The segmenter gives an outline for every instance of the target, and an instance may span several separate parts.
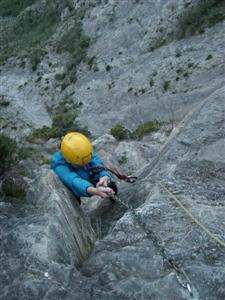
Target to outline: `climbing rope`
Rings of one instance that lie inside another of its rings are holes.
[[[133,208],[125,204],[116,196],[112,194],[111,200],[118,202],[128,210],[129,210],[134,218],[143,229],[150,238],[156,248],[160,253],[165,260],[169,263],[170,267],[172,267],[175,272],[178,283],[184,288],[187,289],[191,297],[193,297],[193,294],[191,286],[191,281],[186,273],[183,268],[179,268],[175,260],[170,257],[169,253],[167,253],[166,249],[161,246],[158,238],[153,231],[147,229],[145,224],[136,213]],[[213,240],[225,248],[225,242],[218,238],[214,235],[186,208],[184,206],[176,196],[167,188],[165,186],[162,182],[157,182],[172,198],[199,227]],[[132,183],[136,182],[137,178],[136,176],[129,176],[123,173],[121,173],[115,168],[110,168],[106,166],[98,166],[90,169],[94,173],[98,172],[102,170],[108,171],[115,175],[118,178],[126,182]]]
[[[170,255],[167,250],[163,247],[161,245],[158,238],[155,233],[148,228],[146,228],[146,225],[137,214],[133,208],[129,205],[124,203],[117,197],[116,198],[115,196],[114,201],[118,202],[128,210],[130,211],[133,217],[137,222],[140,227],[144,229],[144,231],[149,237],[152,241],[154,245],[164,259],[164,260],[168,262],[170,266],[175,272],[175,273],[177,280],[181,287],[185,288],[189,293],[192,298],[193,296],[192,285],[190,280],[184,269],[179,267],[178,266],[176,262]],[[211,233],[200,221],[194,217],[192,213],[186,208],[184,206],[176,196],[167,188],[165,186],[162,182],[157,183],[171,196],[174,200],[185,212],[211,239],[215,241],[222,246],[225,247],[225,242],[224,242]]]
[[[150,239],[157,250],[161,255],[163,258],[174,271],[176,276],[176,278],[181,287],[185,289],[189,292],[190,296],[193,297],[193,292],[191,286],[191,282],[189,278],[183,268],[179,268],[174,258],[171,258],[171,256],[168,252],[161,244],[158,237],[157,236],[151,229],[147,228],[145,223],[144,223],[140,217],[136,212],[134,208],[133,208],[129,205],[122,202],[117,196],[113,195],[112,196],[113,202],[116,202],[120,204],[124,207],[130,212],[133,217],[134,221],[141,227],[146,234],[149,239]]]
[[[172,192],[167,188],[166,188],[164,184],[160,182],[159,184],[174,200],[186,213],[196,224],[200,226],[205,233],[212,239],[225,248],[225,242],[224,242],[211,233],[199,220],[195,218],[193,214],[186,208],[184,206]]]
[[[106,166],[94,166],[96,167],[91,167],[90,170],[94,173],[98,173],[99,171],[104,170],[109,172],[115,175],[117,178],[126,182],[132,183],[136,182],[137,178],[136,176],[130,176],[124,173],[119,172],[118,169],[114,168],[110,168]]]

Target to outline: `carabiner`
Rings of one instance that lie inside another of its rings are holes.
[[[127,176],[127,178],[125,180],[126,182],[133,183],[137,181],[137,177],[135,176]]]

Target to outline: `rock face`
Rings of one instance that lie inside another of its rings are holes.
[[[206,98],[204,103],[191,114],[175,137],[168,142],[155,159],[140,171],[137,183],[132,185],[124,184],[120,186],[119,198],[122,203],[108,204],[108,209],[100,217],[104,235],[95,243],[91,256],[87,257],[95,239],[92,229],[76,202],[71,203],[66,190],[50,172],[47,177],[42,174],[38,174],[36,183],[30,191],[28,204],[22,208],[1,202],[1,264],[4,271],[0,273],[1,291],[1,299],[143,299],[204,299],[211,300],[225,298],[224,262],[225,263],[224,249],[208,237],[175,203],[168,193],[160,186],[161,182],[180,199],[185,206],[215,235],[224,241],[224,184],[225,176],[224,151],[214,151],[218,145],[224,147],[224,120],[225,106],[223,89],[219,89]],[[174,271],[166,261],[172,257],[186,272],[190,280],[193,297],[178,283]]]
[[[31,19],[45,16],[45,7],[49,7],[49,12],[59,12],[61,24],[55,24],[54,32],[40,50],[44,50],[42,60],[34,71],[25,60],[25,67],[19,66],[16,58],[11,58],[0,68],[0,81],[1,131],[19,140],[35,128],[51,125],[51,107],[64,99],[83,104],[79,119],[82,125],[88,126],[94,137],[98,137],[93,144],[101,157],[108,164],[138,175],[136,184],[118,183],[119,191],[118,200],[114,203],[93,198],[86,199],[80,207],[51,171],[44,167],[33,170],[25,180],[29,186],[25,200],[9,202],[0,195],[0,300],[40,300],[63,299],[67,300],[110,299],[164,299],[168,300],[193,299],[209,300],[225,299],[225,249],[213,240],[196,225],[174,201],[164,186],[170,190],[183,204],[198,219],[217,237],[224,241],[225,153],[224,50],[224,22],[220,22],[200,35],[178,40],[175,34],[178,18],[187,7],[198,1],[145,1],[141,0],[69,1],[49,1],[43,0],[21,13],[20,20],[31,13]],[[86,10],[82,22],[86,34],[92,38],[88,52],[89,59],[78,66],[71,65],[69,83],[60,88],[70,53],[56,53],[52,44],[70,31],[74,22],[73,7]],[[117,123],[121,123],[131,131],[141,124],[154,119],[168,121],[174,126],[177,120],[183,120],[172,132],[165,144],[166,136],[160,132],[147,136],[141,141],[118,141],[107,133]],[[193,296],[178,281],[175,272],[167,262],[171,257],[188,275]],[[5,19],[0,17],[0,40],[6,37],[17,21],[14,17]],[[43,151],[57,144],[55,139],[43,146]]]
[[[82,263],[90,253],[96,237],[88,219],[84,215],[76,200],[70,196],[66,190],[51,171],[43,169],[42,173],[39,173],[36,181],[32,182],[31,186],[29,190],[26,204],[22,203],[13,205],[1,202],[1,234],[0,259],[3,271],[0,275],[0,279],[1,299],[41,299],[45,296],[49,299],[55,295],[60,298],[65,290],[69,280],[78,274],[77,270]]]
[[[188,111],[219,87],[223,86],[224,70],[224,23],[219,24],[210,29],[207,29],[203,35],[180,40],[175,37],[174,33],[180,26],[177,20],[187,5],[196,1],[152,1],[125,1],[108,1],[88,10],[83,21],[84,31],[97,41],[89,49],[88,55],[94,58],[95,65],[89,72],[85,65],[78,74],[76,97],[84,104],[79,119],[90,128],[94,135],[103,134],[117,123],[123,123],[126,128],[133,129],[143,123],[156,119],[173,122],[182,119]]]
[[[224,94],[224,89],[220,89],[211,95],[200,109],[194,112],[183,129],[165,148],[155,161],[147,166],[139,176],[139,181],[131,187],[124,185],[120,193],[120,199],[134,209],[129,210],[116,222],[111,224],[109,231],[106,237],[97,244],[91,256],[85,263],[81,270],[82,274],[92,279],[97,287],[94,291],[93,299],[191,299],[189,293],[179,285],[173,271],[166,263],[162,253],[167,253],[168,258],[174,258],[179,265],[184,268],[190,279],[192,290],[196,299],[223,299],[225,295],[224,284],[224,271],[223,267],[225,262],[224,249],[209,238],[184,212],[158,184],[162,181],[200,221],[214,234],[224,240],[224,180],[225,173],[224,154],[213,151],[214,147],[224,139],[224,113],[225,109]]]
[[[103,161],[104,161],[106,165],[112,167],[116,167],[122,169],[130,174],[134,173],[152,160],[157,155],[166,139],[167,138],[163,137],[163,142],[156,140],[152,137],[151,137],[150,141],[124,141],[118,142],[112,135],[106,134],[97,139],[93,143],[94,147]],[[161,136],[160,132],[158,132],[158,136]]]

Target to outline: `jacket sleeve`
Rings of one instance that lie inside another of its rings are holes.
[[[54,166],[53,169],[63,183],[78,197],[90,197],[91,195],[87,193],[87,189],[89,186],[93,186],[90,182],[83,179],[76,173],[72,171],[65,165],[61,164],[58,164]]]
[[[92,162],[92,166],[104,166],[104,164],[101,159],[100,159],[95,151],[93,153]],[[112,179],[112,177],[110,173],[104,170],[101,170],[98,174],[98,179],[104,176],[108,176],[110,179],[111,181]]]

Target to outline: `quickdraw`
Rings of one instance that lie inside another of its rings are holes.
[[[102,170],[104,170],[110,172],[116,176],[117,178],[126,182],[132,183],[136,182],[137,178],[136,176],[130,176],[123,173],[121,173],[115,168],[110,168],[106,166],[94,166],[96,167],[91,167],[90,170],[94,173],[96,173]]]
[[[189,278],[184,270],[178,267],[174,259],[168,259],[168,261],[170,265],[175,271],[176,277],[178,282],[183,288],[187,289],[191,297],[193,297],[193,293],[191,287],[191,282]]]

